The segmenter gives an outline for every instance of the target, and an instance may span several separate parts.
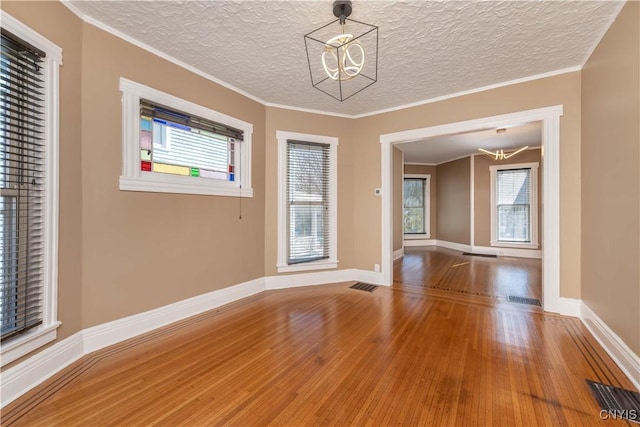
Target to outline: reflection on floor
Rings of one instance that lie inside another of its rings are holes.
[[[433,246],[416,248],[405,248],[405,255],[394,262],[394,286],[417,286],[468,294],[502,298],[513,296],[541,299],[541,260],[535,259],[504,257],[492,258],[464,255],[459,251]]]

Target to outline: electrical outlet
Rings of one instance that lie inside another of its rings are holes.
[[[381,188],[375,188],[374,193],[377,196],[381,196],[382,192],[381,193]]]
[[[374,264],[374,271],[376,272],[380,272],[380,265],[378,264]]]

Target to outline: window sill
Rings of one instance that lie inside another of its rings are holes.
[[[56,322],[48,326],[41,326],[5,344],[0,347],[1,367],[25,355],[56,339],[57,335],[57,329],[61,324],[60,322]]]
[[[519,248],[526,249],[538,249],[539,245],[536,243],[525,243],[503,242],[490,242],[490,245],[493,247]]]
[[[153,177],[144,175],[137,177],[130,177],[120,176],[119,185],[120,190],[129,191],[152,192],[223,196],[242,197],[253,198],[253,188],[244,188],[240,189],[237,184],[225,181],[215,182],[209,182],[190,177],[174,176],[159,176],[155,173]]]
[[[294,272],[314,270],[333,269],[337,268],[338,264],[338,260],[322,260],[312,262],[288,265],[286,264],[280,264],[276,265],[278,273],[290,272]]]
[[[429,233],[424,233],[422,234],[404,234],[404,240],[413,240],[430,239],[431,237]]]

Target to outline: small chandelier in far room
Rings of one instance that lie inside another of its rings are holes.
[[[312,86],[340,101],[344,101],[377,81],[378,39],[378,27],[357,21],[348,18],[352,11],[351,0],[336,0],[333,4],[333,13],[338,19],[327,24],[305,35],[305,44]]]

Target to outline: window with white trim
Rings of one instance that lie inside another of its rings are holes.
[[[491,193],[491,202],[492,210],[491,215],[492,235],[491,246],[504,246],[538,248],[538,197],[537,193],[538,169],[538,163],[524,163],[509,165],[496,165],[490,166]]]
[[[123,190],[252,197],[251,176],[251,147],[252,125],[248,123],[134,82],[121,78],[120,89],[123,94],[123,173],[120,179],[120,189]]]
[[[403,230],[405,239],[411,239],[430,238],[430,175],[426,174],[405,174],[403,184]]]
[[[0,246],[0,315],[1,357],[3,365],[19,358],[56,338],[59,322],[57,318],[57,295],[58,177],[58,78],[62,52],[60,48],[3,11],[0,62],[0,84],[2,88],[0,120],[0,228],[2,235]]]
[[[277,272],[298,271],[333,268],[337,268],[337,138],[278,131],[279,184],[278,191],[278,251]]]

